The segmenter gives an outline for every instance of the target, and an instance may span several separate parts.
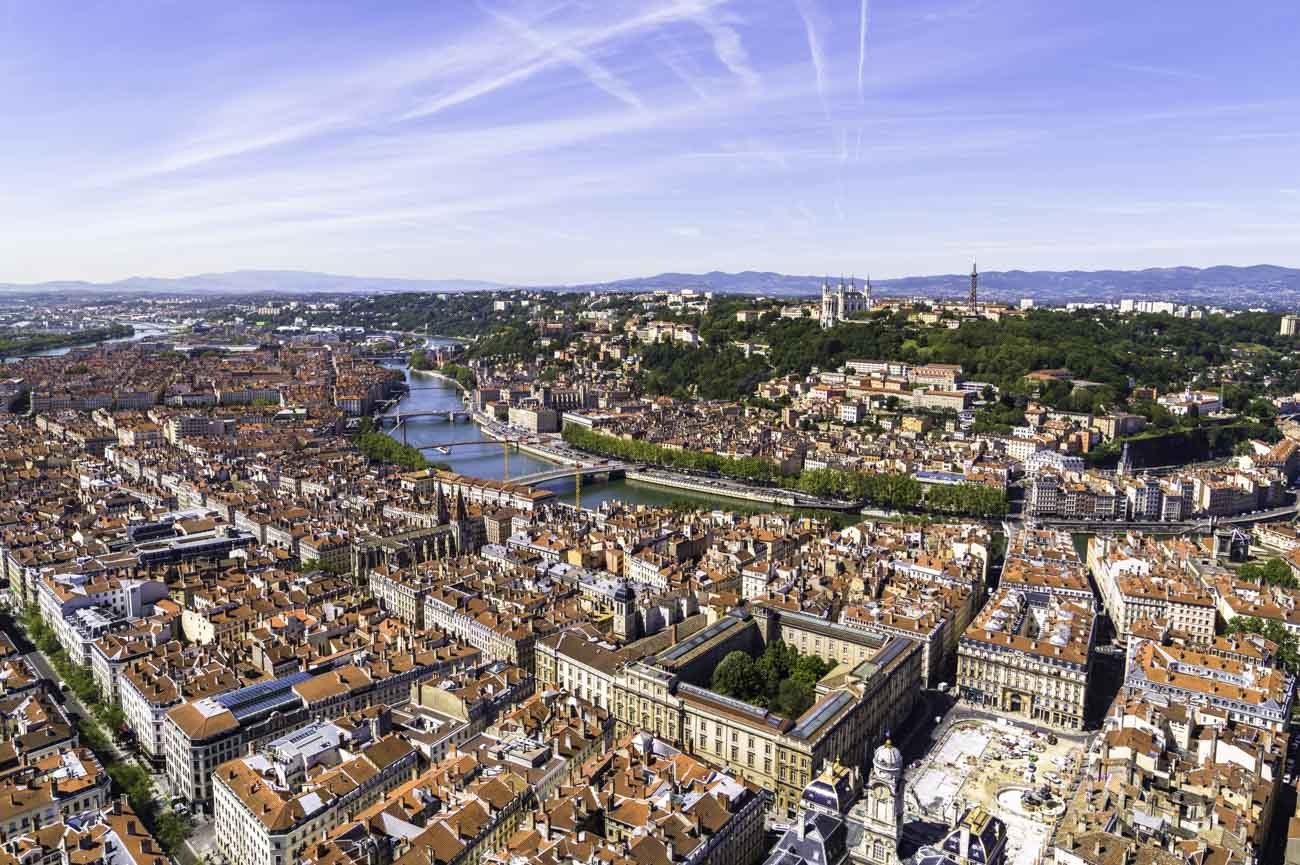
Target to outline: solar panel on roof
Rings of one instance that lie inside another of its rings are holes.
[[[260,700],[231,709],[237,720],[241,721],[258,713],[281,706],[290,706],[299,705],[299,698],[289,690],[270,695]]]
[[[212,699],[220,705],[230,710],[243,709],[249,704],[260,700],[272,693],[288,692],[293,686],[313,677],[310,673],[300,671],[280,678],[259,683],[218,695]]]

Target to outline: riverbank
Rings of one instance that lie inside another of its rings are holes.
[[[704,493],[740,500],[787,507],[798,507],[792,495],[728,486],[723,486],[694,479],[687,476],[664,473],[648,469],[644,470],[632,469],[625,472],[626,479],[660,487]]]
[[[525,442],[516,442],[515,447],[521,452],[553,464],[557,466],[573,466],[581,464],[582,460],[564,454],[540,444],[535,445]],[[500,441],[513,437],[509,430],[499,428],[494,420],[478,412],[472,412],[471,417],[483,435],[496,441]]]
[[[446,382],[454,386],[462,395],[466,395],[470,392],[459,381],[445,374],[435,370],[417,369],[413,367],[410,370],[413,375],[420,375],[429,376]]]
[[[435,334],[404,331],[384,331],[384,333],[395,334],[400,336],[409,337],[427,340],[434,339],[448,340],[454,342],[465,344],[470,344],[473,340],[469,338],[442,334]]]
[[[806,509],[857,513],[860,509],[860,504],[818,499],[806,500],[788,490],[746,485],[740,482],[721,479],[701,479],[690,476],[658,469],[628,469],[624,476],[629,480],[661,487],[687,491],[792,509]]]
[[[664,488],[791,509],[807,509],[856,512],[860,506],[856,503],[841,502],[812,498],[784,489],[752,486],[736,480],[717,478],[704,479],[651,467],[627,469],[624,475],[626,480]],[[586,460],[544,445],[521,442],[516,445],[520,451],[559,465],[570,466],[584,464]],[[509,430],[499,428],[492,420],[476,412],[473,417],[485,436],[498,440],[511,437]],[[600,459],[605,458],[585,451],[577,451],[584,456]]]
[[[468,426],[425,417],[410,417],[399,430],[386,429],[386,435],[414,446],[431,448],[451,444],[450,452],[436,457],[460,474],[495,480],[526,475],[599,459],[570,448],[551,436],[523,434],[479,412],[472,412],[476,435],[469,434]],[[685,477],[689,480],[702,481],[710,485],[687,489],[661,483],[638,482],[623,477],[582,483],[582,502],[585,507],[598,507],[604,501],[616,501],[629,506],[675,507],[687,504],[706,510],[718,509],[761,513],[775,510],[844,515],[844,511],[822,511],[797,503],[793,506],[752,500],[747,503],[744,498],[725,494],[707,479]],[[460,390],[441,377],[417,379],[414,370],[407,370],[407,378],[413,389],[391,411],[444,413],[465,410]],[[562,498],[576,494],[574,478],[569,477],[544,484]],[[508,466],[499,439],[528,439],[509,449]],[[472,438],[482,438],[482,444],[465,443]],[[765,493],[789,492],[768,488]]]

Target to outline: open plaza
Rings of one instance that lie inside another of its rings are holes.
[[[906,822],[914,824],[945,824],[968,807],[981,806],[1008,826],[1008,862],[1018,865],[1034,865],[1039,862],[1054,828],[1064,810],[1063,799],[1083,759],[1084,747],[1077,741],[1068,740],[1003,719],[963,718],[936,727],[928,756],[911,764],[904,773]]]

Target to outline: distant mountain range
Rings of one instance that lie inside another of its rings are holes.
[[[172,278],[134,277],[114,282],[59,281],[31,284],[0,283],[0,292],[108,292],[174,294],[259,294],[268,293],[291,294],[403,292],[463,292],[502,289],[504,285],[492,282],[460,279],[436,280],[359,277],[292,270],[241,270]]]
[[[1160,268],[1132,271],[994,271],[979,273],[979,297],[1014,302],[1028,297],[1041,304],[1116,300],[1123,298],[1154,299],[1211,306],[1291,308],[1300,305],[1300,269],[1268,265],[1244,267],[1220,266],[1201,269],[1188,267]],[[788,275],[769,272],[724,273],[716,271],[704,274],[665,273],[657,276],[621,280],[608,283],[566,287],[572,290],[637,291],[686,288],[724,293],[781,296],[811,295],[817,293],[826,277]],[[873,289],[882,296],[912,296],[966,298],[970,285],[969,273],[873,280]],[[838,283],[840,276],[832,276],[831,283]]]
[[[748,271],[738,273],[712,272],[701,274],[672,273],[581,285],[522,286],[483,281],[373,278],[284,270],[243,270],[174,278],[135,277],[111,283],[65,281],[34,284],[0,284],[0,292],[60,293],[277,294],[370,293],[381,292],[458,292],[531,288],[558,291],[590,291],[607,292],[691,289],[721,293],[791,297],[817,294],[824,277]],[[1300,308],[1300,269],[1269,265],[1245,267],[1221,266],[1206,268],[1177,267],[1127,271],[992,271],[979,274],[979,297],[1014,302],[1027,297],[1040,304],[1118,300],[1122,298],[1155,299],[1210,306]],[[947,274],[872,281],[880,295],[964,298],[969,288],[969,274]]]

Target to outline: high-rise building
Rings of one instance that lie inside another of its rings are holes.
[[[1300,333],[1300,315],[1289,314],[1281,316],[1280,333],[1283,336],[1295,336]]]

